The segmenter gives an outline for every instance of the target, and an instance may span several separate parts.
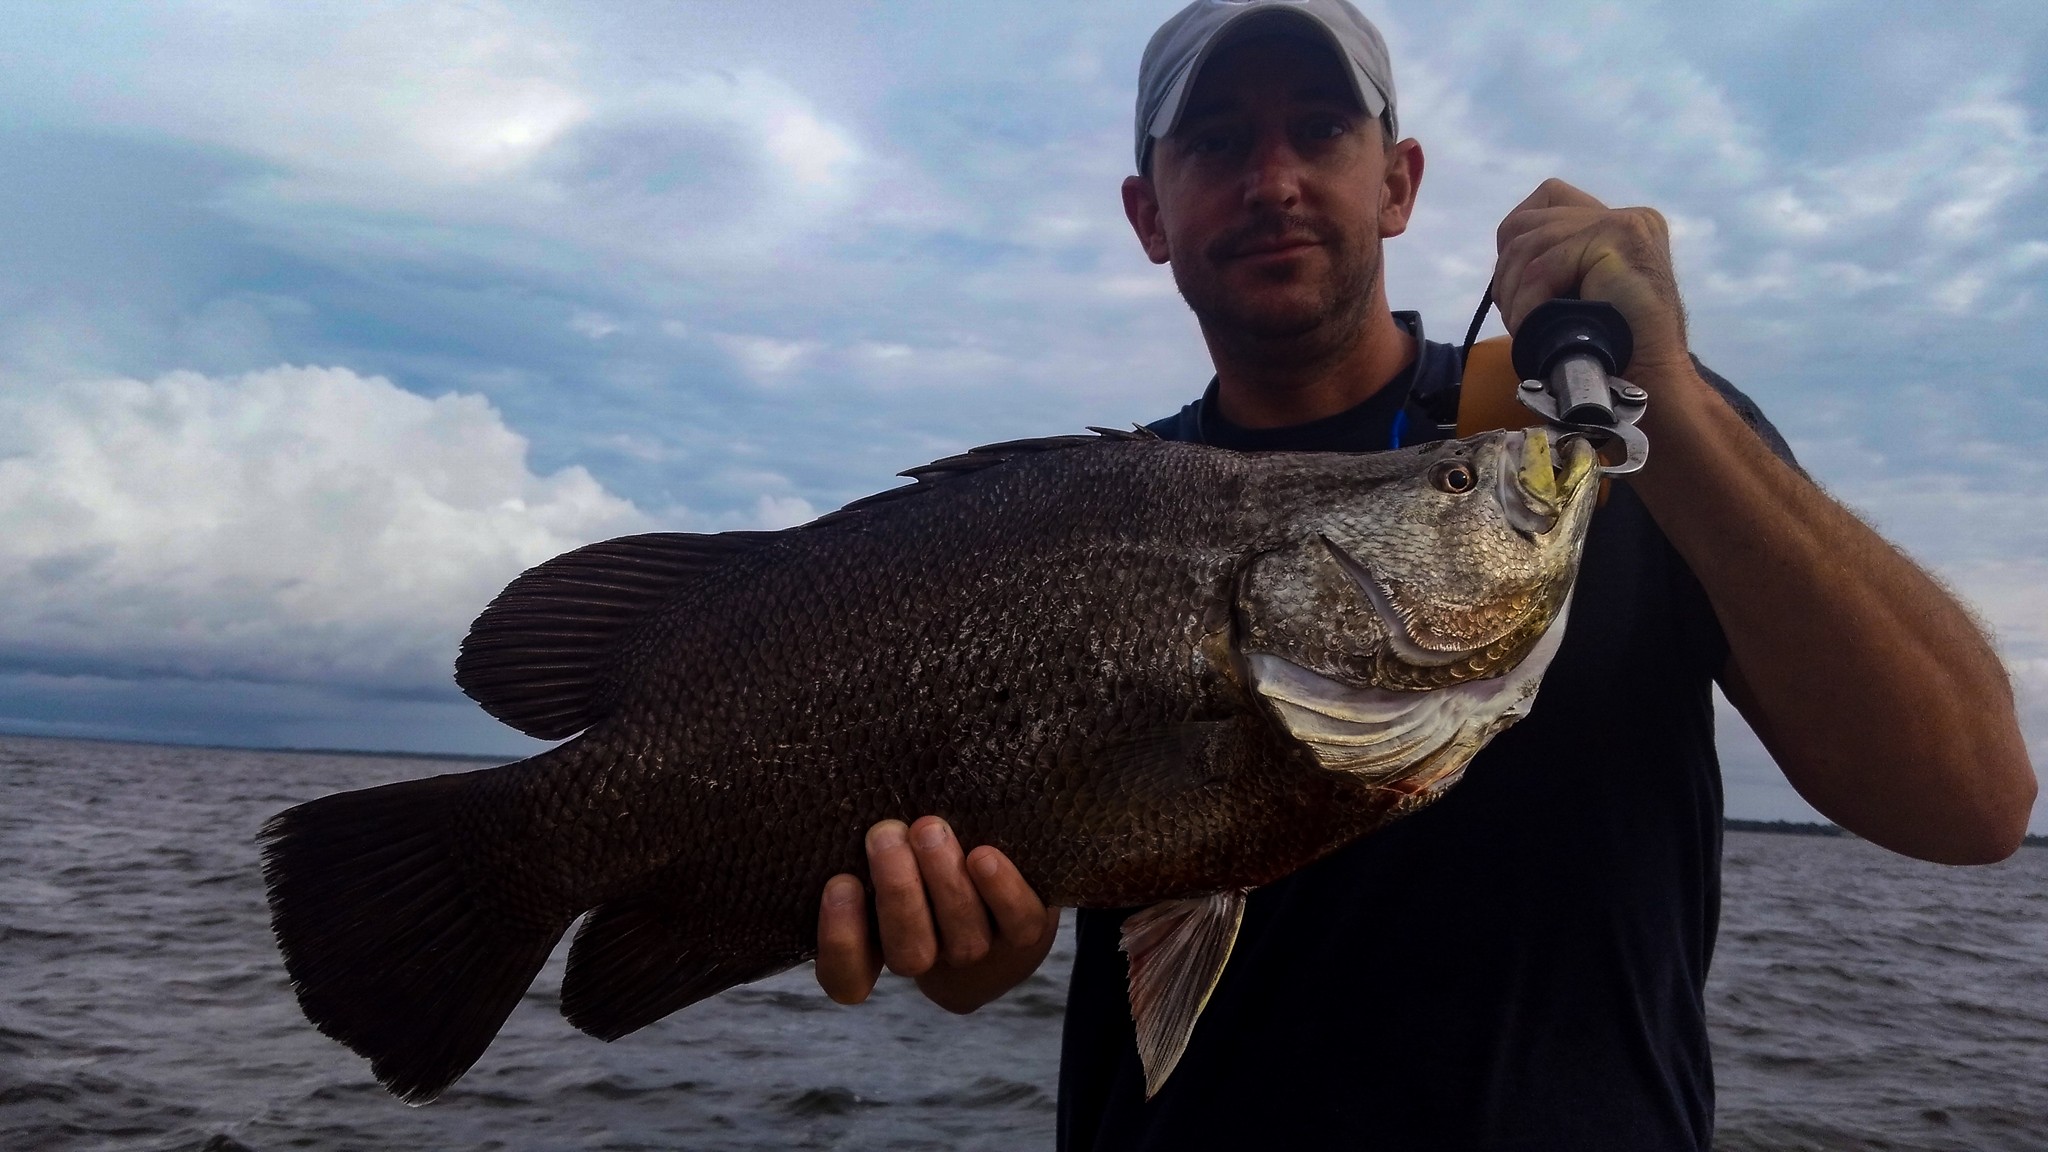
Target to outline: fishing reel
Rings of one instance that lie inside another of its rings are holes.
[[[1511,363],[1520,382],[1515,394],[1520,404],[1549,423],[1585,437],[1601,454],[1601,472],[1610,475],[1633,473],[1642,467],[1647,457],[1647,439],[1637,426],[1647,407],[1647,392],[1622,378],[1633,355],[1633,335],[1623,315],[1611,303],[1561,297],[1539,305],[1524,318],[1510,346]],[[1608,464],[1607,445],[1619,442],[1623,459]]]

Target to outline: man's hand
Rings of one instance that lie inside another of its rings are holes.
[[[927,998],[952,1012],[968,1013],[1005,993],[1036,970],[1051,949],[1060,911],[1045,906],[1002,852],[986,844],[966,854],[944,820],[928,815],[909,827],[897,820],[885,820],[871,827],[866,842],[881,938],[878,945],[869,932],[863,885],[851,874],[836,875],[826,885],[820,907],[816,978],[828,995],[841,1004],[859,1004],[870,994],[884,962],[897,974],[914,979]]]
[[[1626,373],[1633,382],[1639,374],[1652,380],[1666,370],[1690,369],[1684,314],[1674,274],[1666,222],[1660,212],[1644,207],[1613,209],[1561,180],[1549,179],[1505,217],[1497,232],[1498,254],[1493,293],[1509,331],[1515,331],[1529,312],[1549,299],[1572,295],[1613,304],[1628,322],[1635,339],[1634,364],[1644,366]]]

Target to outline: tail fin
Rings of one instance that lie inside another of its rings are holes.
[[[473,772],[405,782],[329,796],[287,810],[270,820],[261,833],[273,930],[304,1013],[322,1032],[370,1059],[374,1075],[389,1089],[414,1105],[432,1100],[474,1063],[490,1043],[568,926],[527,923],[484,905],[454,857],[448,835],[457,802]]]

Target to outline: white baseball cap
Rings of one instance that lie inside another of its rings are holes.
[[[1199,71],[1220,47],[1245,35],[1283,23],[1311,32],[1351,66],[1347,70],[1360,105],[1370,117],[1385,119],[1390,132],[1398,135],[1391,64],[1384,40],[1374,25],[1346,0],[1196,0],[1167,21],[1152,35],[1141,60],[1136,111],[1136,162],[1142,173],[1153,140],[1168,136],[1176,126]]]

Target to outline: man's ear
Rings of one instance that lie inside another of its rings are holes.
[[[1388,148],[1379,218],[1379,233],[1382,239],[1397,236],[1405,232],[1416,203],[1425,165],[1422,147],[1413,137],[1399,141]]]
[[[1121,191],[1126,214],[1149,259],[1156,264],[1169,263],[1170,252],[1160,218],[1159,204],[1153,184],[1147,177],[1134,175],[1124,179]]]

